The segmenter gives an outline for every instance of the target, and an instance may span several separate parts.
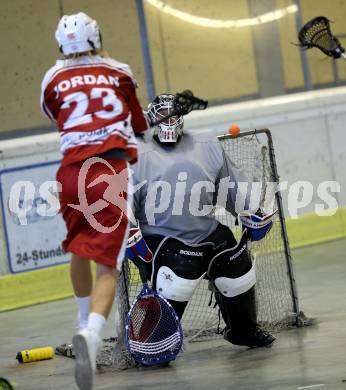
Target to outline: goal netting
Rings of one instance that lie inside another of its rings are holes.
[[[267,130],[258,130],[242,133],[236,138],[229,136],[220,136],[219,140],[225,154],[244,172],[245,176],[254,181],[260,181],[262,185],[261,205],[265,208],[273,207],[278,209],[271,231],[266,237],[257,244],[251,247],[251,254],[256,260],[256,298],[259,323],[268,330],[278,330],[295,324],[298,316],[298,302],[296,293],[290,252],[287,237],[280,193],[273,191],[271,183],[278,182],[274,152],[271,139],[271,133]],[[185,336],[187,341],[198,341],[218,337],[218,330],[223,328],[224,324],[213,299],[206,280],[202,280],[189,303],[185,311],[182,321]],[[114,365],[120,368],[126,368],[132,366],[133,362],[123,343],[124,322],[130,305],[141,289],[142,285],[135,266],[130,261],[125,261],[119,278],[117,296],[118,317],[117,322],[117,342],[113,355]],[[229,226],[238,239],[241,233],[233,216],[224,209],[215,208],[215,216],[220,222]]]

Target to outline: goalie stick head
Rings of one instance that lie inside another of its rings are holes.
[[[71,54],[82,53],[101,49],[102,45],[102,41],[99,27],[96,21],[84,13],[80,11],[78,14],[72,15],[64,15],[59,22],[55,35],[55,37],[58,43],[60,51],[66,56]]]
[[[158,142],[167,145],[175,145],[181,139],[183,132],[184,121],[182,115],[173,115],[173,116],[165,120],[157,125],[153,128],[153,138]],[[174,111],[175,95],[171,94],[161,94],[156,97],[148,106],[148,113],[151,118],[153,122],[157,122],[168,116],[168,115]]]
[[[325,54],[336,59],[341,57],[345,50],[341,45],[339,41],[332,33],[330,27],[330,22],[327,17],[322,16],[318,16],[307,22],[300,30],[298,36],[299,41],[302,48],[307,49],[314,47],[318,48]]]

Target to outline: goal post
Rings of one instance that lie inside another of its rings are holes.
[[[275,205],[278,210],[278,222],[280,226],[281,239],[280,248],[285,259],[290,289],[290,292],[292,304],[292,325],[300,326],[300,315],[298,295],[297,290],[293,263],[286,226],[283,206],[281,193],[279,189],[275,193]],[[255,138],[257,142],[267,148],[267,157],[269,161],[269,165],[265,174],[267,174],[273,183],[279,183],[280,180],[277,167],[273,142],[272,136],[270,130],[266,128],[262,129],[240,132],[236,138],[230,135],[220,135],[218,138],[224,150],[227,154],[227,145],[230,145],[235,138],[247,140],[251,144]],[[265,237],[264,242],[268,241],[271,237]],[[260,135],[264,136],[261,140],[259,139]],[[244,169],[243,164],[239,166]],[[250,172],[252,169],[250,166]]]
[[[258,321],[266,330],[278,330],[292,326],[300,326],[299,318],[300,312],[292,259],[286,228],[281,195],[277,188],[271,199],[263,199],[264,202],[272,202],[272,206],[279,210],[274,219],[272,228],[264,239],[252,245],[250,252],[256,263],[256,300]],[[218,139],[225,155],[244,172],[245,176],[253,180],[261,181],[263,186],[267,188],[268,182],[279,183],[279,179],[271,134],[268,128],[243,132],[235,137],[231,135],[220,135]],[[203,279],[196,289],[184,313],[182,324],[185,336],[188,341],[195,341],[209,339],[217,337],[224,324],[208,286],[208,281]],[[117,307],[118,311],[117,328],[118,341],[113,352],[113,359],[118,366],[130,367],[134,364],[123,343],[124,322],[131,303],[140,291],[142,286],[136,267],[129,261],[125,260],[119,278],[117,293]],[[230,227],[235,236],[239,238],[241,234],[241,229],[232,215],[224,209],[215,209],[215,217],[222,223]]]

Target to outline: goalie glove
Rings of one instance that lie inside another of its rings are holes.
[[[129,235],[125,255],[127,258],[135,262],[138,258],[147,263],[151,262],[153,258],[153,254],[147,245],[145,241],[139,228],[129,228]]]
[[[266,215],[263,215],[260,209],[254,214],[247,212],[243,212],[239,213],[239,219],[242,226],[242,231],[247,230],[247,234],[249,241],[250,239],[252,242],[262,240],[270,230],[273,224],[273,219],[278,210],[273,211],[273,212]]]
[[[181,115],[185,115],[192,111],[193,110],[202,110],[206,109],[208,105],[208,101],[203,100],[198,98],[194,96],[191,90],[185,90],[180,93],[175,94],[174,106],[174,110],[177,114]]]

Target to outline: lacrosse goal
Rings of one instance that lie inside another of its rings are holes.
[[[265,209],[266,203],[271,202],[273,207],[278,209],[271,231],[264,239],[251,248],[251,254],[256,257],[256,298],[259,322],[266,330],[276,330],[295,325],[299,326],[299,309],[291,256],[287,236],[280,192],[275,192],[270,195],[265,192],[268,182],[278,182],[278,175],[275,161],[274,150],[270,131],[266,129],[250,131],[241,133],[235,138],[230,135],[219,136],[218,138],[224,151],[235,164],[242,169],[246,176],[255,181],[261,181],[265,196],[263,200]],[[211,293],[208,288],[208,282],[203,280],[194,293],[185,311],[182,321],[185,337],[190,341],[198,341],[217,337],[217,330],[224,327],[222,319],[220,324],[218,309],[211,300]],[[118,326],[118,343],[116,347],[116,353],[117,359],[127,357],[125,366],[130,364],[131,360],[121,342],[125,319],[130,305],[141,289],[142,285],[135,267],[129,262],[125,260],[119,280],[117,295],[117,302],[119,311]],[[237,238],[241,235],[240,228],[236,226],[234,217],[224,209],[216,209],[215,214],[216,218],[231,228]]]

